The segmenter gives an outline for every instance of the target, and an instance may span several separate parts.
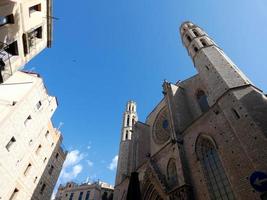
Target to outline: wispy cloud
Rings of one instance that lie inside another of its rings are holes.
[[[112,171],[116,169],[117,168],[118,156],[117,154],[112,160],[110,164],[108,165],[108,169],[112,170]]]
[[[92,167],[94,163],[92,161],[88,160],[87,159],[87,163],[89,167]]]

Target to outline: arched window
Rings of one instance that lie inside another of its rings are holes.
[[[196,146],[196,151],[202,167],[206,181],[210,196],[212,200],[222,199],[229,200],[233,200],[235,199],[227,177],[225,173],[224,169],[220,160],[219,155],[216,148],[214,144],[210,139],[206,137],[200,136],[198,139]]]
[[[198,53],[198,48],[195,46],[193,46],[193,48],[196,54],[197,51]]]
[[[130,118],[129,114],[128,116],[127,114],[127,126],[129,126]]]
[[[197,93],[197,100],[199,105],[202,112],[206,112],[209,108],[209,103],[208,105],[207,97],[204,91],[203,90],[199,90]]]
[[[196,29],[193,29],[193,32],[196,37],[200,36],[199,35],[199,34]]]
[[[207,46],[207,41],[206,43],[205,39],[200,39],[200,41],[204,48],[205,47]]]
[[[193,41],[192,40],[188,34],[186,37],[188,41],[189,42]]]
[[[133,117],[132,121],[132,125],[133,127],[135,123],[135,119]]]
[[[126,130],[125,139],[126,140],[128,140],[128,132],[129,134],[128,130]]]
[[[175,164],[175,159],[170,159],[167,166],[167,181],[170,187],[172,188],[174,186],[178,185],[177,173],[176,162]]]

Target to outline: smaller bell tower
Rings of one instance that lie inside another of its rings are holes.
[[[131,100],[127,102],[124,114],[123,115],[123,119],[121,133],[120,147],[119,152],[117,169],[115,186],[121,183],[131,172],[129,171],[130,167],[129,165],[130,163],[130,154],[129,156],[130,150],[130,145],[132,137],[133,132],[132,132],[134,124],[138,121],[138,118],[136,110],[136,102],[135,102]]]

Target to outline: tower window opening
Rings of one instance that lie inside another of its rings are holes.
[[[193,32],[196,37],[200,36],[199,35],[199,34],[195,28],[193,31]]]
[[[42,147],[42,145],[39,145],[36,151],[36,154],[39,154]]]
[[[128,135],[129,133],[127,129],[125,136],[125,140],[128,140]]]
[[[199,105],[202,112],[204,112],[208,111],[209,107],[208,100],[207,102],[207,97],[204,91],[202,90],[201,90],[197,92],[197,100]]]
[[[127,117],[127,126],[129,126],[130,120],[129,114]]]
[[[189,42],[193,41],[192,40],[188,34],[186,37]]]
[[[240,119],[240,116],[238,112],[234,109],[232,109],[232,111],[234,114],[236,118],[236,119]]]
[[[207,46],[207,42],[203,39],[200,40],[200,41],[204,48],[205,47]]]
[[[133,127],[135,123],[135,119],[133,117],[132,121],[132,125]]]
[[[196,54],[197,51],[198,53],[198,49],[195,45],[193,48]]]
[[[6,47],[5,48],[4,50],[9,54],[12,56],[16,56],[19,55],[18,46],[17,41],[14,41],[14,42],[10,44]]]
[[[11,15],[5,16],[0,16],[0,26],[3,26],[7,24],[14,24],[14,17],[11,13]]]

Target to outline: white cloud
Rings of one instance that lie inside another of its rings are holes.
[[[112,160],[108,167],[108,169],[112,170],[112,171],[117,168],[118,156],[117,154]]]
[[[88,160],[87,159],[87,163],[89,167],[92,167],[94,163],[92,161]]]
[[[87,149],[90,150],[91,148],[90,144],[89,146],[88,144]]]
[[[79,152],[79,150],[74,150],[70,152],[69,152],[67,156],[63,166],[63,170],[62,171],[66,168],[70,166],[74,165],[80,162],[85,156],[84,154]]]
[[[76,164],[78,165],[74,165],[69,172],[69,169],[68,171],[66,170],[62,171],[62,176],[61,176],[64,182],[66,182],[70,180],[75,179],[81,172],[83,168],[84,167],[80,164]]]

